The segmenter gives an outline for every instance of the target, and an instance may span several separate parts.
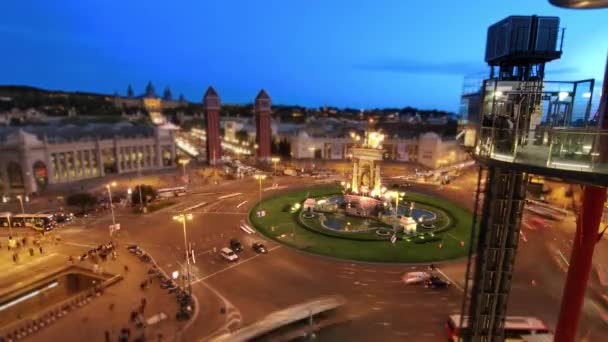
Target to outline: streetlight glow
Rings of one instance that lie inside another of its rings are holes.
[[[190,256],[190,252],[188,246],[187,238],[186,221],[191,221],[194,215],[182,213],[177,215],[173,216],[173,220],[177,221],[182,223],[184,238],[184,242],[186,262],[187,272],[186,270],[187,275],[186,277],[188,281],[188,292],[191,297],[192,292],[191,283],[191,275]]]

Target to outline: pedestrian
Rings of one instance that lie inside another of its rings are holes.
[[[110,342],[110,333],[107,329],[105,332],[105,340],[106,342]]]
[[[34,249],[30,247],[29,250],[30,256],[33,256],[34,254]]]
[[[117,253],[114,249],[112,252],[112,259],[115,260],[117,259]]]
[[[12,256],[13,260],[16,264],[17,261],[17,257],[18,259],[17,254],[15,251]]]
[[[39,250],[40,254],[43,254],[43,250],[42,246],[39,246]]]
[[[24,238],[23,236],[22,241],[22,245],[25,246],[27,241],[25,236]]]

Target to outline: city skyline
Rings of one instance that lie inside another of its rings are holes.
[[[325,4],[314,2],[285,4],[277,1],[264,1],[254,6],[245,2],[229,4],[198,4],[191,2],[174,5],[151,1],[135,1],[125,4],[113,1],[98,5],[68,2],[52,6],[41,1],[38,6],[11,3],[3,13],[0,30],[13,52],[1,56],[3,76],[0,83],[26,85],[50,89],[124,94],[129,83],[137,93],[151,79],[159,94],[168,85],[176,97],[182,92],[189,101],[199,102],[208,85],[214,86],[226,103],[249,103],[260,88],[266,89],[276,104],[364,108],[405,107],[458,111],[463,77],[472,74],[487,75],[488,68],[483,62],[487,26],[499,18],[514,14],[557,15],[566,29],[563,58],[549,66],[546,79],[569,80],[596,78],[594,99],[598,99],[608,43],[605,39],[608,29],[600,20],[605,11],[571,11],[554,7],[545,1],[518,1],[507,8],[497,9],[491,4],[475,1],[466,2],[468,6],[442,1],[431,11],[427,8],[390,1],[380,7],[369,1],[363,1],[355,7],[340,1]],[[31,20],[21,21],[26,10]]]

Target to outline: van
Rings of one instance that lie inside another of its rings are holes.
[[[237,261],[238,259],[238,255],[231,249],[226,247],[221,249],[220,253],[223,258],[229,261]]]

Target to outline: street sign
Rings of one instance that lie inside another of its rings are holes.
[[[397,239],[396,235],[392,235],[390,239],[391,243],[394,244],[395,244]]]

